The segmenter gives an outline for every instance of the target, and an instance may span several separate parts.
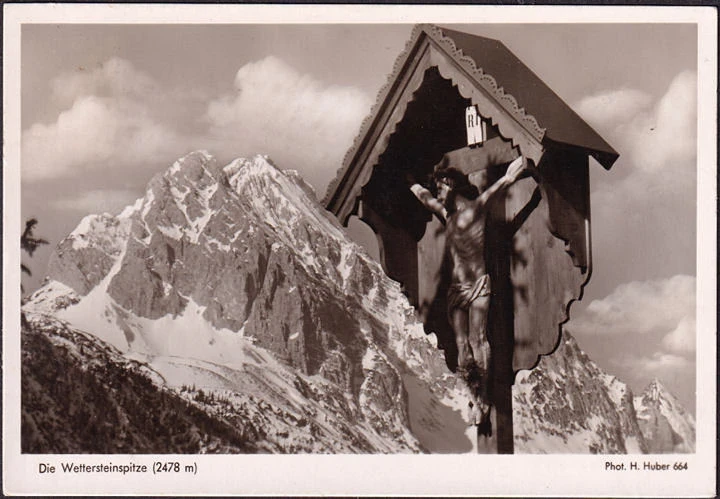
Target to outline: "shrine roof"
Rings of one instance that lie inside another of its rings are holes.
[[[364,121],[354,143],[346,154],[343,164],[336,177],[329,185],[325,199],[329,209],[337,202],[337,196],[345,197],[343,184],[356,181],[352,171],[361,149],[368,146],[368,138],[391,99],[397,88],[397,82],[408,69],[408,60],[416,47],[426,38],[463,70],[477,87],[492,95],[496,102],[539,143],[546,145],[564,145],[585,150],[608,170],[620,155],[607,142],[529,68],[502,43],[497,40],[427,24],[416,25],[404,51],[398,58],[385,86],[381,89],[369,115]]]
[[[606,168],[610,167],[618,156],[617,152],[588,124],[529,68],[500,41],[476,35],[440,28],[443,34],[452,40],[462,54],[450,54],[456,57],[469,56],[481,71],[493,77],[499,87],[503,89],[506,95],[510,95],[516,100],[519,107],[524,109],[526,115],[531,115],[545,131],[544,138],[559,143],[576,146],[601,154],[596,159]]]

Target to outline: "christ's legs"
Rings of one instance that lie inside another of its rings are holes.
[[[490,407],[490,403],[488,390],[491,355],[490,346],[487,334],[487,324],[490,296],[480,296],[472,304],[469,311],[469,342],[475,362],[477,370],[477,377],[474,395],[476,399],[476,403],[479,414],[480,422],[484,422],[489,415]]]
[[[463,370],[472,364],[473,358],[468,336],[468,311],[458,308],[456,308],[450,312],[450,317],[455,336],[458,352],[458,369]]]
[[[474,359],[478,366],[482,370],[489,371],[490,367],[490,345],[487,336],[487,323],[489,308],[490,296],[482,296],[474,300],[469,311],[469,318],[468,339]]]
[[[479,412],[477,397],[472,386],[472,379],[477,377],[476,372],[477,370],[473,358],[468,336],[469,316],[468,311],[461,308],[456,308],[450,311],[450,319],[455,334],[458,351],[458,360],[457,373],[461,378],[469,391],[470,399],[469,407],[470,411],[469,416],[471,424],[478,424],[482,419]]]

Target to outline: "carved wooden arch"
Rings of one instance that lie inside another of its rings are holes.
[[[527,115],[512,96],[505,94],[492,77],[483,73],[469,57],[464,57],[453,41],[443,35],[438,27],[420,24],[415,30],[403,53],[398,58],[389,81],[381,90],[376,105],[361,126],[361,130],[345,157],[343,167],[328,188],[325,203],[344,225],[350,216],[355,214],[358,207],[354,200],[359,193],[359,189],[369,181],[381,155],[405,114],[408,104],[414,100],[413,94],[422,86],[424,71],[432,67],[437,67],[441,75],[456,86],[460,95],[471,100],[482,116],[489,119],[498,129],[502,137],[510,140],[520,149],[521,153],[538,164],[543,154],[542,139],[545,133],[533,116]]]
[[[545,157],[547,150],[540,141],[544,135],[544,130],[538,126],[536,120],[519,109],[514,98],[502,92],[493,78],[482,73],[470,58],[461,58],[462,64],[447,55],[433,37],[426,37],[419,46],[418,55],[414,62],[411,76],[404,81],[403,89],[377,141],[365,160],[362,176],[357,179],[358,185],[365,185],[370,179],[382,153],[387,147],[390,139],[402,121],[409,103],[414,101],[415,94],[423,83],[425,70],[437,67],[440,76],[451,82],[461,96],[467,99],[478,108],[479,114],[490,121],[497,129],[503,139],[510,141],[513,147],[517,147],[522,155],[532,160],[549,177],[555,182],[541,182],[541,188],[546,197],[551,200],[547,226],[550,232],[565,243],[565,249],[572,259],[574,264],[585,272],[591,269],[589,227],[589,205],[587,226],[581,231],[569,226],[564,219],[567,215],[564,192],[557,192],[563,189],[562,180],[547,164],[554,162]],[[587,168],[587,152],[575,149],[575,160],[582,169]],[[357,204],[353,204],[345,219],[340,216],[343,221],[353,214],[357,214]],[[451,39],[442,37],[443,44],[455,47]],[[478,72],[485,85],[479,87],[476,80]],[[552,150],[563,150],[563,146],[557,145]],[[477,74],[473,77],[469,76],[471,71]],[[556,157],[557,153],[551,152],[550,156]],[[434,29],[441,35],[439,28]],[[502,100],[498,101],[498,94]]]
[[[462,97],[470,99],[471,103],[477,107],[479,113],[482,117],[491,121],[492,125],[496,126],[501,136],[505,139],[511,141],[514,147],[518,147],[522,155],[532,160],[536,164],[540,163],[544,151],[541,141],[545,131],[541,130],[534,119],[523,121],[532,123],[536,128],[536,134],[530,133],[525,126],[516,119],[507,110],[487,89],[477,85],[477,81],[473,80],[463,67],[440,51],[432,44],[430,66],[437,67],[442,77],[451,81]],[[503,97],[506,102],[512,102],[516,108],[517,106],[513,97],[503,93]],[[489,76],[485,75],[488,80],[494,82]]]

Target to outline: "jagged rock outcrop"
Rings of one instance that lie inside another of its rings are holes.
[[[49,263],[49,275],[55,275],[62,276],[63,282],[81,295],[85,295],[102,281],[108,273],[123,250],[123,242],[128,237],[129,225],[126,221],[108,214],[91,215],[84,218],[79,226],[66,238],[61,242],[51,256]]]
[[[624,453],[646,453],[648,449],[637,422],[632,393],[629,387],[613,376],[606,374],[582,351],[573,337],[564,331],[559,349],[553,354],[543,358],[538,366],[532,371],[523,371],[518,374],[513,390],[515,437],[518,450],[529,452],[580,452],[605,454]]]
[[[690,453],[695,452],[696,431],[694,417],[684,409],[677,399],[655,378],[646,388],[641,395],[634,398],[634,403],[641,431],[648,445],[648,452],[653,453]]]

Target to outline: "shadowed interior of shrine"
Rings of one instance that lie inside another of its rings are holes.
[[[462,97],[451,81],[443,78],[434,66],[425,71],[423,82],[408,104],[403,118],[390,137],[370,180],[362,189],[360,218],[370,225],[377,234],[381,260],[388,275],[402,283],[406,293],[418,311],[427,331],[437,334],[439,347],[445,351],[448,367],[454,371],[457,366],[457,349],[453,332],[447,317],[447,295],[451,270],[445,257],[444,226],[423,207],[408,188],[415,181],[433,190],[432,175],[435,167],[444,157],[449,158],[451,165],[470,175],[471,182],[482,188],[502,175],[508,163],[520,155],[510,142],[502,139],[495,127],[488,127],[487,140],[480,146],[469,149],[466,145],[465,111],[471,100]],[[509,225],[504,222],[504,207],[502,201],[493,204],[490,209],[486,258],[494,289],[490,315],[491,326],[503,309],[511,308],[512,293],[508,294],[509,264],[508,251],[515,252],[514,265],[521,265],[528,259],[515,250],[507,236]],[[491,343],[506,343],[512,353],[512,333],[505,342],[495,334],[490,326]],[[523,215],[537,205],[539,194],[537,190]],[[519,289],[520,296],[526,296],[526,290]]]

